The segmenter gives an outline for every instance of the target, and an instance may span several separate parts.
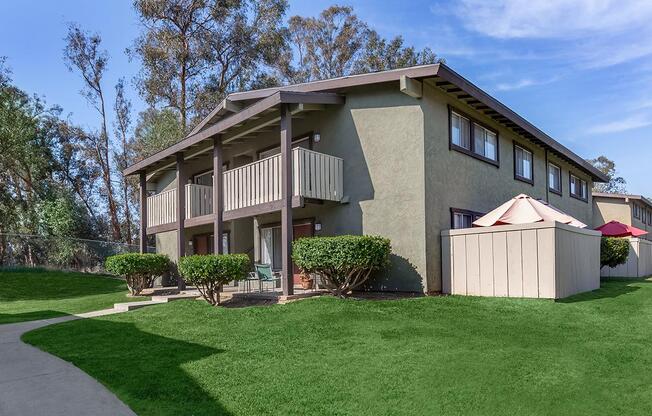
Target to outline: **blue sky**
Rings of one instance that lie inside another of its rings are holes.
[[[462,0],[453,2],[417,0],[391,0],[387,1],[357,0],[337,2],[352,5],[359,16],[386,37],[402,35],[407,43],[421,47],[428,46],[445,59],[450,66],[583,157],[591,158],[603,154],[616,161],[619,173],[628,181],[628,192],[652,196],[652,181],[647,177],[652,157],[652,54],[652,3],[648,0]],[[124,52],[138,34],[138,20],[128,0],[95,2],[74,0],[48,1],[4,1],[0,18],[0,56],[7,56],[16,83],[25,90],[44,96],[48,103],[61,105],[74,122],[90,127],[97,127],[97,117],[79,94],[81,83],[76,74],[69,73],[62,61],[63,40],[68,22],[76,22],[101,34],[111,57],[106,78],[106,87],[110,89],[121,76],[131,80],[138,70],[139,62],[130,62]],[[319,0],[290,1],[290,14],[314,15],[334,2]],[[130,95],[136,110],[144,109],[144,105],[132,88]]]

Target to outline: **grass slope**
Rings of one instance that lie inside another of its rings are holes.
[[[181,301],[114,316],[55,325],[26,334],[24,340],[73,363],[103,383],[140,415],[407,415],[456,414],[463,415],[652,414],[652,282],[605,282],[601,290],[561,302],[448,296],[392,301],[362,301],[325,298],[306,300],[286,305],[234,309],[212,308],[199,301]]]
[[[127,288],[124,281],[102,276],[79,273],[44,271],[38,270],[28,271],[12,271],[0,270],[0,324],[11,323],[50,318],[75,313],[80,313],[112,307],[114,303],[141,300],[144,298],[126,298]]]

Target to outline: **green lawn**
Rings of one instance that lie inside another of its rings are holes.
[[[14,271],[0,270],[0,324],[12,323],[56,317],[76,313],[80,313],[112,307],[114,303],[141,300],[145,298],[127,298],[127,286],[124,281],[108,277],[81,273],[42,271],[37,269],[32,271]]]
[[[146,308],[131,313],[54,325],[26,334],[24,340],[75,364],[110,388],[139,415],[426,415],[438,414],[481,415],[652,415],[652,281],[626,282],[614,281],[604,284],[601,290],[561,302],[461,297],[435,297],[387,301],[367,301],[321,298],[274,306],[236,309],[212,308],[200,301],[182,301]]]

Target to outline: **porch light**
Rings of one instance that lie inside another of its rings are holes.
[[[320,134],[321,133],[314,133],[313,141],[316,143],[320,142],[321,139]]]
[[[316,222],[314,225],[315,232],[316,231],[321,231],[322,227],[322,224],[320,222]]]

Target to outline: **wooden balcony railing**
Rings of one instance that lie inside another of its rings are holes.
[[[224,210],[228,211],[281,200],[281,154],[273,156],[224,172],[223,176],[224,190]],[[322,200],[339,201],[343,198],[343,159],[302,148],[296,148],[292,150],[293,170],[293,195]],[[148,197],[148,227],[176,222],[176,188],[156,195]],[[213,213],[213,190],[210,186],[186,184],[186,219]]]

